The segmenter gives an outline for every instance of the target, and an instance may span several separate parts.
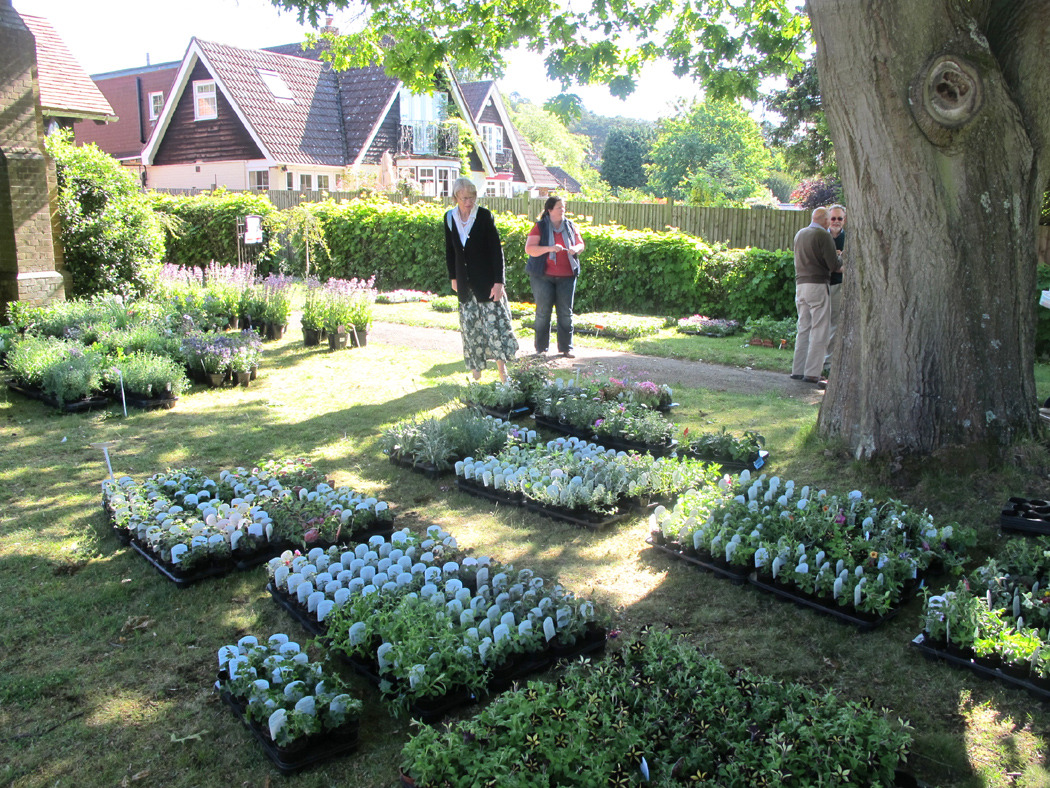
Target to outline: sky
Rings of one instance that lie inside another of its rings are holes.
[[[178,0],[158,3],[153,0],[12,0],[17,11],[47,18],[89,75],[146,65],[182,59],[191,37],[247,48],[258,48],[302,40],[309,29],[299,25],[293,14],[281,13],[266,0]],[[600,115],[630,117],[651,120],[667,115],[669,106],[677,99],[697,96],[695,83],[674,77],[669,66],[653,66],[647,69],[634,95],[627,102],[611,96],[603,87],[575,88],[587,109]],[[559,86],[546,80],[541,57],[532,53],[518,52],[509,57],[510,67],[499,85],[505,97],[514,91],[537,104],[560,92]],[[335,14],[335,26],[349,30],[350,16]]]

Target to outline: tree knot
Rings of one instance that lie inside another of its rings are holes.
[[[912,84],[910,93],[912,112],[919,126],[930,141],[939,146],[950,145],[954,137],[953,132],[963,127],[978,115],[983,105],[983,81],[977,68],[962,57],[943,55],[932,60],[918,74]]]

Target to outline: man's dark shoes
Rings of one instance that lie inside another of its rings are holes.
[[[803,380],[805,376],[801,375],[792,374],[791,373],[790,378],[794,380]]]
[[[570,351],[565,351],[567,352],[562,352],[560,355],[565,358],[572,359],[576,358],[576,357],[574,353]]]

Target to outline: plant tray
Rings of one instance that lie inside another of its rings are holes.
[[[936,642],[928,638],[925,633],[921,633],[909,642],[929,659],[941,659],[953,665],[970,670],[981,678],[999,681],[1024,690],[1044,701],[1050,701],[1050,681],[1032,677],[1026,678],[1012,673],[1007,666],[1002,665],[1001,660],[975,657],[971,649],[961,649]]]
[[[327,629],[324,624],[311,617],[285,593],[277,590],[271,583],[267,583],[266,589],[277,604],[285,610],[295,621],[312,635],[320,636],[326,633]]]
[[[528,510],[547,517],[553,519],[594,530],[601,530],[627,519],[637,517],[636,513],[632,511],[620,511],[612,515],[604,515],[584,510],[568,510],[547,506],[536,502],[528,501],[524,504]]]
[[[833,607],[827,604],[822,600],[794,590],[769,579],[762,577],[756,573],[749,576],[749,581],[753,586],[772,594],[783,600],[792,602],[800,606],[819,612],[856,627],[861,632],[871,631],[895,616],[902,609],[900,605],[882,616],[875,616],[853,609],[844,609],[837,606]]]
[[[532,414],[537,426],[572,437],[588,440],[589,441],[593,439],[593,433],[589,430],[581,430],[557,420],[536,414]]]
[[[404,459],[398,457],[390,456],[389,459],[392,465],[407,469],[425,476],[431,479],[435,479],[453,472],[453,468],[443,469],[438,469],[433,463]]]
[[[132,396],[125,396],[126,405],[145,410],[164,409],[173,409],[178,401],[178,397],[161,398],[143,398]],[[119,395],[115,399],[117,403],[121,402]]]
[[[1006,530],[1043,535],[1050,535],[1050,502],[1043,500],[1016,498],[1010,499],[1002,511],[1000,517],[1000,527]]]
[[[60,403],[55,399],[36,389],[20,386],[12,382],[7,383],[9,389],[24,396],[41,402],[53,408],[69,413],[80,413],[104,408],[109,406],[110,402],[109,398],[102,396],[92,397],[75,402]]]
[[[695,552],[691,554],[666,544],[658,544],[651,536],[646,538],[646,542],[658,551],[700,568],[737,585],[742,585],[748,582],[749,574],[744,568],[715,561],[711,556]]]
[[[739,473],[745,470],[759,470],[767,464],[769,455],[768,451],[762,450],[745,462],[730,460],[724,460],[716,458],[704,457],[691,452],[686,453],[689,457],[703,461],[715,463],[721,466],[723,471]]]
[[[664,444],[651,444],[625,439],[594,435],[593,434],[587,439],[608,449],[628,452],[647,453],[655,457],[667,457],[676,451],[679,443],[675,438]]]
[[[530,414],[533,409],[531,405],[526,404],[522,404],[506,407],[487,406],[467,401],[463,404],[475,408],[486,414],[506,421],[510,421],[516,418],[521,418]]]
[[[432,698],[427,702],[412,702],[408,708],[410,718],[428,724],[437,723],[455,709],[476,702],[476,697],[465,688],[459,687],[438,698]],[[382,681],[375,666],[368,663],[363,660],[351,658],[341,653],[337,653],[338,658],[378,689]]]
[[[282,750],[258,727],[245,718],[240,706],[232,697],[229,692],[217,690],[225,703],[252,734],[271,760],[282,774],[289,775],[321,763],[350,754],[357,749],[359,742],[359,723],[355,721],[323,735],[311,736],[303,748],[292,751]]]
[[[176,570],[172,564],[160,560],[147,550],[135,540],[130,540],[130,546],[157,570],[160,574],[180,588],[184,588],[203,580],[224,576],[236,570],[236,566],[232,561],[221,565],[214,565],[204,568],[183,572]]]
[[[470,495],[510,506],[524,506],[524,498],[520,492],[508,492],[479,485],[462,477],[457,477],[456,484],[459,490]]]

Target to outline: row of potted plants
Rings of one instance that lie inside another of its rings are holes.
[[[235,333],[191,332],[183,338],[181,348],[190,375],[199,382],[206,382],[213,387],[218,387],[230,376],[240,385],[247,386],[258,368],[262,349],[261,337],[252,329],[245,329]]]
[[[332,349],[345,348],[349,344],[363,347],[367,341],[367,334],[374,320],[374,307],[378,294],[373,285],[375,277],[367,280],[332,278],[323,283],[313,277],[307,280],[301,321],[305,346],[317,346],[326,335]]]
[[[536,440],[536,431],[521,428],[509,422],[482,413],[472,408],[454,410],[440,417],[404,419],[383,432],[380,443],[381,449],[396,464],[410,467],[434,475],[450,470],[455,461],[472,454],[486,455],[498,452],[511,440],[527,443]]]
[[[455,465],[458,485],[466,491],[485,494],[510,503],[526,502],[539,505],[541,513],[566,515],[565,519],[598,520],[646,506],[655,501],[669,501],[693,487],[713,484],[718,475],[711,465],[688,458],[654,458],[650,455],[620,452],[573,437],[562,437],[549,442],[530,446],[512,443],[498,455],[481,459],[467,458]]]
[[[764,475],[754,478],[745,470],[736,481],[727,476],[715,485],[694,489],[680,497],[672,509],[657,507],[650,517],[653,542],[705,560],[768,590],[782,592],[829,611],[845,610],[869,619],[883,617],[897,608],[933,565],[958,571],[967,549],[976,542],[972,531],[953,524],[938,527],[929,513],[919,512],[895,500],[878,502],[856,490],[846,493],[830,493]]]
[[[407,710],[430,721],[488,689],[502,688],[508,681],[549,664],[551,657],[605,644],[594,605],[526,569],[518,570],[485,557],[463,556],[453,536],[432,525],[423,539],[404,529],[387,538],[376,536],[350,550],[312,550],[305,556],[287,553],[267,563],[271,593],[302,622],[322,634],[328,648],[346,658],[358,671],[375,682],[397,711]]]
[[[523,785],[580,786],[689,785],[734,788],[825,786],[895,786],[898,767],[906,761],[912,741],[909,725],[885,710],[875,710],[827,691],[771,679],[745,670],[730,670],[665,632],[650,631],[632,642],[623,644],[600,665],[577,660],[554,682],[533,681],[500,696],[472,717],[445,728],[422,727],[414,731],[402,752],[402,785],[421,788]]]
[[[998,558],[990,559],[955,585],[936,594],[926,591],[922,619],[923,631],[916,642],[925,649],[958,664],[1017,683],[1030,682],[1043,698],[1050,697],[1050,538],[1041,536],[1029,539],[1019,538],[1009,540]]]
[[[119,349],[113,356],[107,356],[99,346],[85,347],[76,341],[28,336],[14,341],[5,361],[11,377],[11,386],[19,392],[64,410],[79,410],[105,406],[113,399],[125,398],[132,404],[149,407],[156,402],[172,405],[188,384],[183,366],[175,360],[146,352],[125,353]]]
[[[283,773],[289,773],[328,757],[352,751],[358,743],[362,701],[353,695],[337,671],[331,670],[325,662],[311,661],[307,653],[285,634],[274,634],[262,642],[251,634],[218,649],[219,677],[215,688],[235,714],[250,729],[269,756]]]
[[[394,517],[386,503],[341,487],[335,489],[322,480],[308,487],[284,485],[281,479],[260,469],[223,471],[216,482],[193,468],[157,474],[140,483],[127,476],[103,482],[103,503],[119,539],[130,543],[170,579],[182,584],[252,566],[288,546],[343,543],[364,533],[390,531]]]

